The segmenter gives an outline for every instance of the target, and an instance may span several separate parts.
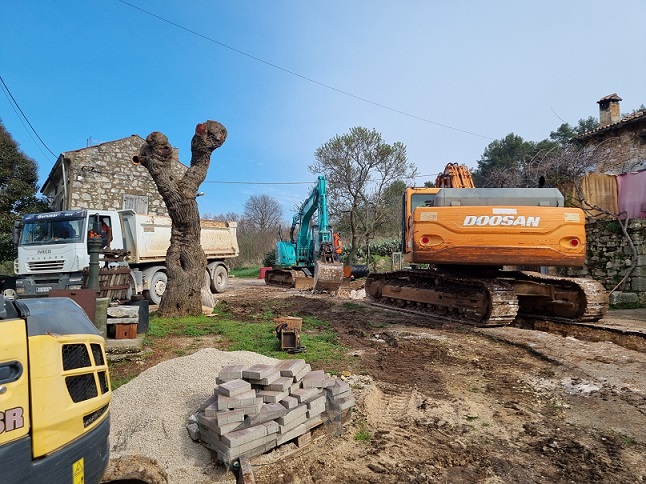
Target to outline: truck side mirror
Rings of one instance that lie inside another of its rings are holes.
[[[19,244],[21,229],[22,224],[20,220],[15,220],[14,225],[12,233],[12,241],[15,247]]]

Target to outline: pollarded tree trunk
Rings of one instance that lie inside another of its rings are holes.
[[[191,144],[192,155],[190,166],[180,180],[173,169],[172,148],[166,136],[159,132],[154,132],[147,136],[145,144],[140,148],[139,162],[148,169],[165,203],[172,221],[170,246],[167,252],[166,262],[168,282],[159,307],[158,314],[165,317],[195,315],[201,314],[201,288],[203,284],[207,261],[200,243],[200,218],[196,195],[201,184],[205,180],[212,152],[223,144],[227,135],[227,129],[221,124],[212,120],[197,125]]]

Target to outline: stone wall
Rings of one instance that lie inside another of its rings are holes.
[[[612,290],[621,280],[630,268],[634,261],[638,264],[623,286],[618,288],[616,292],[611,295],[611,303],[637,303],[646,304],[646,219],[635,219],[629,222],[628,231],[637,252],[636,258],[632,253],[630,245],[623,235],[618,222],[605,220],[589,222],[586,226],[587,240],[587,251],[586,266],[583,270],[571,271],[572,275],[587,275],[602,283],[607,290]]]
[[[644,137],[644,131],[646,127],[642,126],[627,127],[622,130],[602,135],[587,142],[584,148],[587,156],[597,160],[597,166],[595,171],[599,173],[616,174],[626,173],[643,168],[646,160],[646,140]]]
[[[62,153],[58,163],[58,169],[53,170],[43,192],[52,202],[52,207],[56,210],[82,209],[117,210],[131,208],[140,213],[146,213],[154,215],[168,215],[167,210],[154,182],[146,168],[132,162],[132,156],[138,152],[144,141],[141,137],[134,135],[129,137],[73,151]],[[174,151],[175,168],[179,178],[188,168],[179,162],[177,150]]]

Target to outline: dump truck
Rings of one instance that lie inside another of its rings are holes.
[[[366,278],[365,291],[374,303],[396,309],[479,326],[502,326],[511,324],[518,317],[549,319],[567,322],[589,322],[599,320],[608,308],[608,295],[600,283],[591,279],[547,274],[540,267],[581,267],[586,259],[585,214],[581,209],[564,207],[564,198],[557,188],[464,188],[473,185],[470,177],[456,178],[446,169],[436,181],[440,187],[408,187],[403,197],[402,244],[405,261],[410,265],[410,269],[384,273],[372,273]],[[529,267],[537,270],[522,270]]]
[[[18,256],[14,264],[17,297],[30,297],[48,294],[51,289],[62,289],[73,290],[82,288],[84,269],[90,266],[87,248],[87,239],[95,224],[106,226],[103,252],[124,252],[130,271],[130,294],[143,294],[151,304],[159,304],[166,287],[166,253],[170,243],[172,223],[170,217],[138,214],[131,210],[108,211],[100,210],[71,210],[67,211],[24,215],[15,228],[14,241],[18,247]],[[206,283],[214,293],[224,291],[228,282],[228,269],[227,260],[238,255],[237,222],[202,220],[201,225],[201,244],[208,261],[205,275]]]
[[[72,299],[53,297],[10,300],[0,295],[0,479],[3,484],[71,484],[75,483],[98,484],[105,471],[109,458],[110,405],[112,394],[103,338],[82,309]]]

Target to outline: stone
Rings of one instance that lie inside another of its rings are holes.
[[[333,396],[350,390],[350,386],[348,382],[341,380],[335,379],[333,385],[326,387],[325,391],[329,394]]]
[[[277,445],[281,445],[307,432],[307,427],[303,424],[301,424],[296,427],[288,432],[279,436],[276,442]]]
[[[230,432],[221,436],[221,441],[230,447],[230,448],[237,447],[241,445],[261,438],[267,435],[267,427],[260,425],[254,425],[254,426],[243,429]]]
[[[279,402],[287,409],[290,410],[297,407],[299,404],[298,399],[295,399],[297,398],[290,396],[288,396],[283,399]]]
[[[271,420],[275,420],[286,415],[288,411],[285,407],[278,403],[271,403],[269,404],[264,404],[258,413],[258,414],[251,416],[247,416],[244,421],[245,425],[257,425]]]
[[[249,392],[251,389],[251,384],[247,381],[240,379],[225,382],[219,385],[216,390],[217,393],[223,395],[227,396],[232,397]]]
[[[297,382],[301,381],[304,376],[311,371],[311,367],[308,363],[303,368],[298,371],[294,376],[294,381]]]
[[[333,386],[336,380],[326,376],[322,370],[318,370],[316,371],[311,371],[302,377],[301,384],[302,388],[323,388]]]
[[[273,382],[267,385],[266,386],[266,390],[277,391],[288,391],[293,383],[293,378],[281,376]]]
[[[288,391],[279,392],[281,391],[261,390],[257,392],[257,397],[263,398],[263,402],[268,403],[275,403],[279,402],[286,397],[290,395]]]
[[[188,432],[190,437],[193,441],[199,441],[200,439],[200,434],[199,425],[196,423],[188,423],[186,426]]]
[[[270,375],[276,371],[275,367],[271,365],[260,364],[256,364],[246,368],[242,373],[243,378],[256,380],[260,380]]]
[[[139,306],[129,306],[119,305],[117,306],[109,306],[107,309],[107,313],[108,317],[113,318],[132,318],[136,319],[135,324],[138,320],[139,314]]]
[[[254,385],[266,386],[276,381],[281,377],[280,373],[276,368],[270,373],[265,376],[265,377],[258,379],[251,378],[247,378],[250,383]]]
[[[287,360],[283,360],[276,365],[276,368],[281,372],[281,376],[288,377],[294,377],[300,370],[306,366],[305,360],[301,359],[291,359]]]
[[[222,368],[219,373],[217,377],[219,381],[224,382],[237,379],[242,379],[242,372],[246,366],[244,365],[229,365]]]
[[[307,405],[301,405],[297,407],[279,418],[275,419],[277,423],[283,426],[288,425],[289,423],[302,416],[305,416],[307,411]]]
[[[315,388],[311,389],[299,389],[293,392],[290,396],[292,396],[298,400],[300,404],[301,403],[305,402],[320,395],[322,390]]]

